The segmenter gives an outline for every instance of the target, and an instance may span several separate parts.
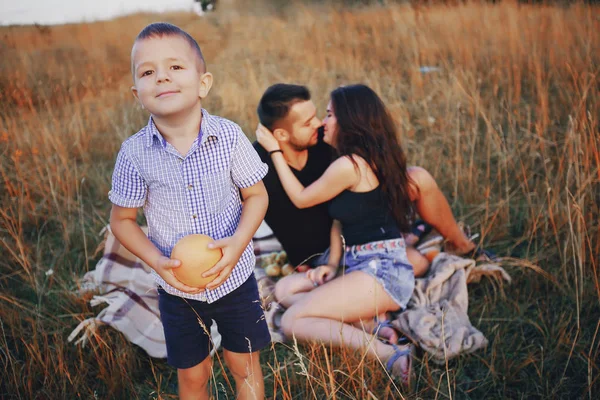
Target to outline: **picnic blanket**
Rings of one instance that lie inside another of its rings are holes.
[[[487,345],[487,338],[471,324],[468,315],[468,297],[467,284],[478,282],[485,276],[490,277],[499,282],[511,282],[511,277],[496,263],[476,264],[475,260],[463,258],[442,252],[435,257],[429,272],[424,278],[416,279],[415,290],[406,310],[398,315],[391,323],[412,339],[431,355],[433,361],[441,363],[459,355],[473,352]],[[150,356],[160,358],[166,357],[166,348],[163,329],[158,308],[158,296],[155,283],[148,266],[124,248],[107,228],[103,254],[95,269],[86,273],[79,283],[78,293],[83,296],[90,292],[96,293],[89,302],[93,306],[108,304],[96,316],[81,321],[69,336],[67,341],[84,346],[92,336],[97,335],[99,326],[107,325],[122,332],[128,340],[144,349]],[[259,266],[254,270],[273,341],[284,341],[285,339],[272,319],[280,314],[273,296],[275,281]],[[255,252],[258,260],[268,254],[282,250],[281,244],[266,229],[266,233],[257,234],[254,240]],[[213,352],[220,348],[221,338],[214,322],[211,328],[211,336],[215,345]]]
[[[510,282],[511,278],[502,267],[495,263],[476,264],[476,260],[468,259],[442,252],[435,257],[428,273],[425,277],[416,279],[414,291],[406,310],[402,312],[391,323],[427,351],[434,362],[442,363],[459,355],[473,352],[486,346],[488,342],[484,335],[471,324],[468,315],[468,295],[467,284],[480,281],[483,276],[491,277],[501,283],[505,281]]]
[[[96,316],[81,321],[68,337],[68,341],[84,346],[90,340],[93,335],[97,335],[99,326],[108,325],[123,333],[129,341],[143,348],[151,357],[160,358],[166,358],[166,345],[158,305],[158,295],[155,282],[150,273],[150,267],[123,247],[107,227],[103,255],[94,269],[86,273],[79,283],[78,293],[82,296],[89,292],[97,293],[89,300],[92,307],[104,303],[108,304]],[[211,355],[220,347],[221,337],[214,322],[211,328],[211,335],[214,346]]]
[[[434,362],[442,363],[461,354],[468,354],[486,346],[488,342],[483,333],[472,325],[468,316],[468,284],[479,282],[482,277],[492,278],[501,285],[505,281],[510,283],[512,279],[498,263],[489,261],[481,263],[469,258],[465,258],[440,251],[435,257],[427,274],[422,278],[415,279],[415,288],[406,310],[396,315],[391,323],[428,353]],[[266,317],[273,341],[285,341],[276,321],[284,311],[273,299],[274,281],[257,268],[255,272],[266,312]],[[430,251],[432,244],[440,249],[443,239],[435,239],[437,233],[434,232],[428,246],[418,249],[422,252]],[[268,256],[263,253],[259,258]]]

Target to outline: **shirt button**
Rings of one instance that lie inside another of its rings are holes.
[[[197,214],[193,214],[192,217],[194,219],[198,218],[197,217]]]
[[[191,190],[193,188],[193,184],[189,184],[187,187],[188,190]]]

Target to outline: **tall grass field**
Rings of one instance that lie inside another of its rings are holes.
[[[276,344],[261,353],[267,397],[279,399],[598,399],[600,395],[600,7],[582,3],[529,5],[516,2],[412,2],[301,2],[221,0],[216,11],[201,18],[191,13],[138,14],[102,22],[49,26],[0,27],[0,399],[166,399],[178,397],[176,371],[162,359],[153,359],[111,327],[101,327],[85,348],[66,341],[69,334],[82,320],[96,315],[104,306],[91,307],[89,296],[78,295],[78,281],[101,257],[102,228],[107,225],[111,205],[107,198],[116,154],[122,141],[146,124],[148,117],[131,96],[130,50],[135,36],[148,22],[165,21],[177,24],[197,38],[216,81],[204,105],[211,113],[235,120],[253,140],[258,99],[269,85],[279,82],[307,84],[323,118],[330,91],[342,84],[365,83],[379,93],[394,114],[410,164],[424,167],[436,178],[457,216],[481,234],[484,245],[506,258],[503,266],[513,279],[510,285],[487,280],[469,287],[469,318],[490,339],[486,349],[437,365],[424,354],[414,363],[417,377],[414,390],[408,393],[387,375],[381,363],[358,352],[332,348],[325,344]],[[233,381],[217,357],[211,387],[216,399],[234,399]]]

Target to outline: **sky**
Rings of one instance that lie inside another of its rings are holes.
[[[180,10],[192,10],[193,0],[11,0],[0,0],[0,25],[27,24],[58,24],[74,22],[89,22],[97,20],[108,19],[121,15],[142,11],[152,11],[156,12]]]

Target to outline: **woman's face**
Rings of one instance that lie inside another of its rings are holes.
[[[335,142],[337,135],[337,121],[332,105],[331,100],[327,106],[326,116],[323,121],[324,129],[324,136],[323,140],[330,145],[335,147]]]

